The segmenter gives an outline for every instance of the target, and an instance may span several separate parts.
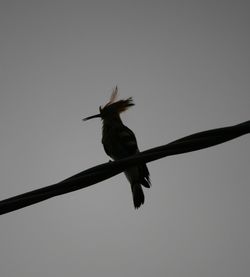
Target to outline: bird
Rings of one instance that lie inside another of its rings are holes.
[[[84,118],[83,121],[86,121],[95,118],[101,118],[102,122],[102,143],[106,154],[114,160],[122,159],[136,154],[140,152],[138,146],[135,134],[128,127],[124,125],[121,119],[120,114],[135,105],[131,96],[128,99],[116,101],[118,94],[118,87],[116,86],[113,90],[109,102],[105,105],[99,107],[99,114],[98,114]],[[136,210],[143,204],[145,199],[143,190],[142,186],[146,188],[150,188],[151,184],[149,171],[145,163],[132,166],[124,171],[125,174],[130,184],[133,198],[133,203]]]

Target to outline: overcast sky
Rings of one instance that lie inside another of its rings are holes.
[[[2,199],[52,184],[90,167],[108,161],[101,143],[101,123],[99,119],[82,123],[81,118],[97,113],[99,106],[108,102],[113,86],[118,85],[120,98],[133,97],[136,105],[122,116],[123,122],[135,132],[141,150],[157,146],[196,132],[240,123],[250,119],[250,41],[249,37],[250,17],[250,1],[229,1],[191,1],[109,1],[1,0],[0,7],[0,175],[0,194]],[[250,189],[250,145],[249,136],[245,136],[213,148],[159,160],[148,165],[152,181],[152,188],[145,191],[145,205],[134,211],[130,187],[125,177],[121,174],[89,188],[49,200],[0,217],[0,275],[4,277],[84,276],[91,277],[163,276],[178,277],[247,277],[250,271],[250,207],[249,203]]]

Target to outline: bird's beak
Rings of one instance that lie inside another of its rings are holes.
[[[100,118],[101,116],[101,114],[95,114],[97,115],[90,116],[83,119],[81,120],[86,121],[93,118]]]

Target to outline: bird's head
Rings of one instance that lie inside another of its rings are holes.
[[[132,97],[127,98],[129,99],[116,101],[118,93],[118,87],[116,86],[114,90],[112,92],[109,102],[104,106],[102,107],[101,105],[99,108],[100,113],[95,115],[84,118],[83,121],[86,121],[93,118],[100,118],[104,120],[110,118],[117,116],[119,116],[119,114],[127,110],[129,107],[134,106],[133,100]]]

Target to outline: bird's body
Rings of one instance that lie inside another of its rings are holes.
[[[103,120],[103,132],[102,141],[106,154],[112,158],[112,159],[117,160],[128,157],[135,154],[139,152],[135,135],[130,129],[123,124],[120,118],[118,118],[111,120]],[[149,172],[145,164],[137,166],[133,166],[124,172],[127,178],[130,183],[133,196],[133,199],[135,208],[139,208],[144,202],[144,194],[141,185],[143,185],[146,187],[150,187]]]
[[[104,147],[105,153],[113,159],[117,160],[128,157],[135,154],[139,152],[139,151],[135,135],[129,128],[124,125],[120,117],[119,113],[126,110],[129,107],[133,105],[132,98],[125,100],[121,100],[117,102],[114,102],[117,94],[117,87],[113,92],[110,102],[102,109],[100,107],[100,116],[96,115],[85,119],[89,119],[95,117],[101,117],[103,121],[102,139],[102,143]],[[131,186],[133,196],[133,200],[135,208],[139,208],[144,202],[144,195],[143,191],[142,186],[149,188],[150,186],[150,181],[149,172],[145,163],[140,165],[134,166],[128,169],[124,172]]]

